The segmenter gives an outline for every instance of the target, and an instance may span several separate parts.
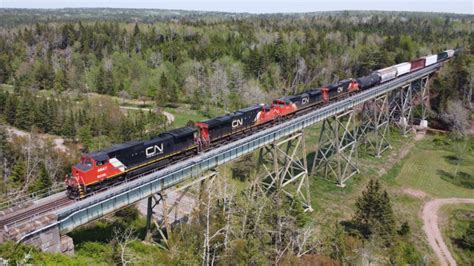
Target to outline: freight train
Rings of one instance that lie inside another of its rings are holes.
[[[132,179],[144,173],[161,168],[173,162],[207,150],[220,143],[229,141],[247,132],[259,129],[261,126],[287,119],[300,111],[330,103],[330,102],[357,92],[362,91],[439,62],[449,59],[455,54],[455,50],[447,50],[438,54],[426,56],[410,62],[406,62],[378,70],[364,77],[343,80],[323,87],[309,90],[297,95],[287,96],[275,100],[270,104],[258,104],[215,118],[195,123],[193,127],[189,126],[172,130],[161,134],[151,139],[142,141],[133,141],[113,146],[103,150],[82,155],[80,162],[72,167],[72,174],[66,178],[67,192],[69,198],[78,199],[85,197],[93,191],[106,188],[118,182],[128,179]]]

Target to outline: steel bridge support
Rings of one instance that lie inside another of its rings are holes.
[[[305,211],[313,211],[311,203],[309,184],[304,131],[301,130],[279,141],[272,143],[261,148],[258,155],[257,178],[255,183],[260,192],[267,195],[271,193],[282,193],[291,198],[300,201]]]
[[[391,108],[390,114],[391,120],[397,124],[401,131],[401,135],[405,136],[409,133],[412,128],[412,123],[413,117],[412,113],[413,101],[413,90],[412,83],[406,85],[401,87],[398,91],[394,91],[394,94],[391,100],[390,106]]]
[[[217,177],[218,173],[217,171],[210,171],[207,174],[177,188],[160,192],[147,198],[146,232],[145,240],[150,241],[153,233],[152,227],[152,223],[160,235],[164,243],[167,245],[167,240],[171,233],[171,224],[176,222],[182,219],[178,210],[183,198],[189,193],[191,188],[196,185],[199,185],[199,202],[202,198],[202,194],[206,185],[206,181]],[[154,209],[161,204],[162,211],[161,215],[162,219],[157,219],[157,217],[153,217]],[[177,196],[173,203],[169,205],[168,199],[172,195]],[[162,230],[164,227],[166,234]]]
[[[324,120],[321,131],[311,171],[312,175],[319,173],[328,180],[334,179],[339,187],[345,187],[345,182],[359,171],[354,159],[357,157],[357,133],[355,119],[355,110],[352,108],[344,112],[336,115]]]
[[[429,86],[428,85],[429,81],[429,77],[428,75],[423,77],[417,82],[419,92],[418,93],[420,99],[421,109],[421,114],[420,127],[423,128],[427,128],[428,126],[428,120],[427,122],[428,115],[428,111],[431,109],[430,102]]]
[[[362,113],[362,123],[359,130],[359,136],[360,142],[366,145],[371,153],[376,157],[379,158],[383,152],[391,147],[391,146],[387,138],[390,130],[389,122],[390,122],[388,94],[385,94],[364,103]]]

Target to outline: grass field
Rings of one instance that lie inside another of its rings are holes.
[[[163,110],[170,113],[174,115],[175,119],[175,120],[172,125],[174,128],[185,126],[190,121],[195,121],[193,122],[204,120],[208,118],[204,116],[204,115],[194,110],[190,110],[189,108],[185,107],[172,108],[170,107],[164,107]]]
[[[441,221],[440,228],[446,243],[451,253],[458,264],[459,265],[472,265],[474,262],[474,252],[469,252],[461,248],[456,242],[464,233],[467,229],[470,220],[472,221],[474,214],[474,205],[470,204],[462,204],[458,205],[446,205],[441,208],[440,212],[444,218]]]

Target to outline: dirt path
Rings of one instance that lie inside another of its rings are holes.
[[[457,265],[445,243],[442,237],[440,230],[438,226],[438,211],[441,206],[447,204],[452,204],[467,203],[474,204],[474,198],[447,198],[445,199],[436,199],[428,202],[424,205],[422,213],[422,217],[424,224],[423,229],[427,235],[428,241],[435,253],[438,258],[441,265],[448,265],[452,266]]]

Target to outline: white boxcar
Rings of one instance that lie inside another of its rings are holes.
[[[450,49],[445,51],[448,55],[449,58],[453,57],[453,56],[455,52],[454,50]]]
[[[424,57],[426,61],[425,66],[428,66],[436,63],[437,61],[437,55],[431,55],[423,57],[423,59]]]
[[[396,75],[397,77],[401,75],[403,75],[410,72],[411,66],[411,64],[406,62],[392,66],[395,67],[397,69],[397,73]]]
[[[391,67],[384,68],[376,71],[376,73],[380,76],[381,80],[380,82],[382,83],[395,78],[397,73],[397,69],[395,67],[391,66]]]

